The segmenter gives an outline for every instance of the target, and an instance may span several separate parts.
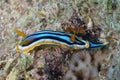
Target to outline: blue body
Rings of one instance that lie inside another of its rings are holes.
[[[45,46],[52,45],[50,46],[56,45],[64,47],[64,46],[67,47],[75,49],[91,48],[100,47],[106,45],[106,43],[96,43],[84,40],[76,36],[75,35],[75,39],[74,43],[72,40],[71,42],[71,36],[74,35],[69,33],[56,31],[48,30],[41,30],[43,31],[39,31],[31,34],[27,36],[21,40],[19,45],[17,46],[17,50],[21,50],[25,52],[28,52],[38,46],[45,45]]]

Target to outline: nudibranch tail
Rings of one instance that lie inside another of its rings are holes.
[[[99,43],[89,42],[89,43],[90,46],[88,47],[92,48],[104,46],[108,44],[108,42]]]

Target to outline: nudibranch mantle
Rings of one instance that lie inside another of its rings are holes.
[[[98,47],[108,44],[106,43],[95,43],[91,42],[81,39],[80,39],[76,36],[75,35],[75,39],[74,43],[72,40],[71,42],[71,38],[72,34],[64,32],[55,31],[49,30],[44,30],[36,32],[35,32],[29,35],[28,35],[22,39],[16,47],[16,50],[21,51],[25,53],[27,53],[31,50],[32,50],[36,47],[41,46],[45,46],[43,45],[48,46],[60,46],[65,48],[76,49],[82,49],[87,48]]]

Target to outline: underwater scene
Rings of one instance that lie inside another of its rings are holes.
[[[0,80],[120,80],[120,0],[0,0]]]

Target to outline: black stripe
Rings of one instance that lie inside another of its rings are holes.
[[[76,37],[75,40],[76,42],[77,40],[77,43],[81,44],[85,44],[85,43]]]
[[[42,33],[35,33],[37,34],[34,33],[29,35],[22,40],[22,41],[26,39],[31,36],[43,34],[52,34],[60,36],[65,36],[69,37],[73,34],[69,34],[64,32],[56,33],[48,32],[44,32]],[[55,31],[54,30],[54,32],[55,32]],[[60,34],[61,33],[63,34]]]
[[[34,33],[27,36],[27,37],[22,40],[23,41],[29,37],[32,36],[34,36],[42,34],[52,34],[60,36],[64,36],[71,37],[72,34],[67,33],[63,32],[53,33],[57,31],[50,31],[52,32],[48,32],[38,33],[34,34]],[[81,44],[80,45],[85,43],[79,40],[79,39],[75,37],[75,41],[76,41],[80,42],[77,44]],[[63,34],[60,34],[61,33]]]
[[[27,44],[22,45],[22,46],[26,46],[31,44],[41,39],[51,39],[65,43],[67,43],[69,45],[77,44],[80,45],[84,45],[86,44],[82,42],[82,43],[73,42],[69,42],[64,39],[62,39],[58,37],[48,36],[43,36],[45,37],[40,37],[35,39],[31,41]]]

